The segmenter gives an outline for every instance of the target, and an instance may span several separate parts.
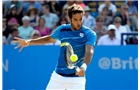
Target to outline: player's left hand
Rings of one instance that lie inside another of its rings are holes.
[[[80,71],[78,73],[76,70],[76,75],[80,76],[81,77],[85,75],[85,71],[83,67],[80,67]]]

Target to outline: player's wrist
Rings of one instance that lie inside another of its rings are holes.
[[[86,63],[83,63],[81,67],[86,71],[87,67]]]

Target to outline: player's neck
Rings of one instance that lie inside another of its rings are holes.
[[[80,29],[78,29],[78,30],[72,27],[70,28],[75,31],[79,31],[82,27],[82,25]]]

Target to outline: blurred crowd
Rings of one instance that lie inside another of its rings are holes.
[[[96,17],[92,15],[91,16],[92,11],[88,4],[88,2],[85,3],[84,1],[80,0],[69,0],[67,1],[63,4],[58,1],[50,1],[46,0],[38,1],[23,1],[25,0],[19,1],[12,0],[10,1],[3,1],[3,28],[2,26],[3,32],[3,44],[13,45],[17,44],[16,42],[12,42],[14,39],[14,37],[18,37],[24,39],[33,39],[47,35],[49,35],[55,31],[59,25],[63,24],[67,24],[69,23],[68,18],[67,8],[75,3],[76,4],[80,5],[85,11],[85,13],[83,17],[83,25],[87,26],[88,27],[92,30],[96,32],[97,36],[97,45],[121,45],[121,34],[124,33],[130,33],[137,32],[138,30],[138,14],[136,6],[134,5],[132,0],[128,0],[128,2],[127,3],[123,3],[120,7],[120,12],[117,12],[117,8],[115,4],[112,3],[112,1],[106,0],[101,4],[99,5],[98,10],[98,14]],[[124,35],[123,40],[123,44],[138,44],[138,40],[137,35]],[[46,45],[60,45],[61,42],[57,39],[56,42]],[[94,2],[96,1],[91,1]]]

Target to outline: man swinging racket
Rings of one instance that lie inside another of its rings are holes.
[[[74,4],[68,8],[68,13],[70,24],[64,24],[58,27],[56,31],[50,35],[45,36],[35,39],[25,40],[15,37],[19,43],[20,44],[16,47],[14,48],[18,48],[21,47],[19,51],[20,51],[25,47],[31,45],[35,45],[42,44],[51,43],[55,42],[55,39],[59,39],[61,42],[60,53],[56,67],[52,74],[52,75],[46,89],[48,90],[52,90],[56,89],[58,90],[60,89],[65,90],[74,89],[79,90],[77,89],[84,90],[85,90],[85,83],[86,81],[85,76],[85,72],[88,65],[92,59],[92,58],[94,51],[94,47],[96,43],[96,33],[90,29],[82,25],[83,21],[83,16],[84,12],[83,8],[78,5]],[[74,63],[70,61],[75,60]],[[71,60],[69,59],[70,57],[71,59]]]

